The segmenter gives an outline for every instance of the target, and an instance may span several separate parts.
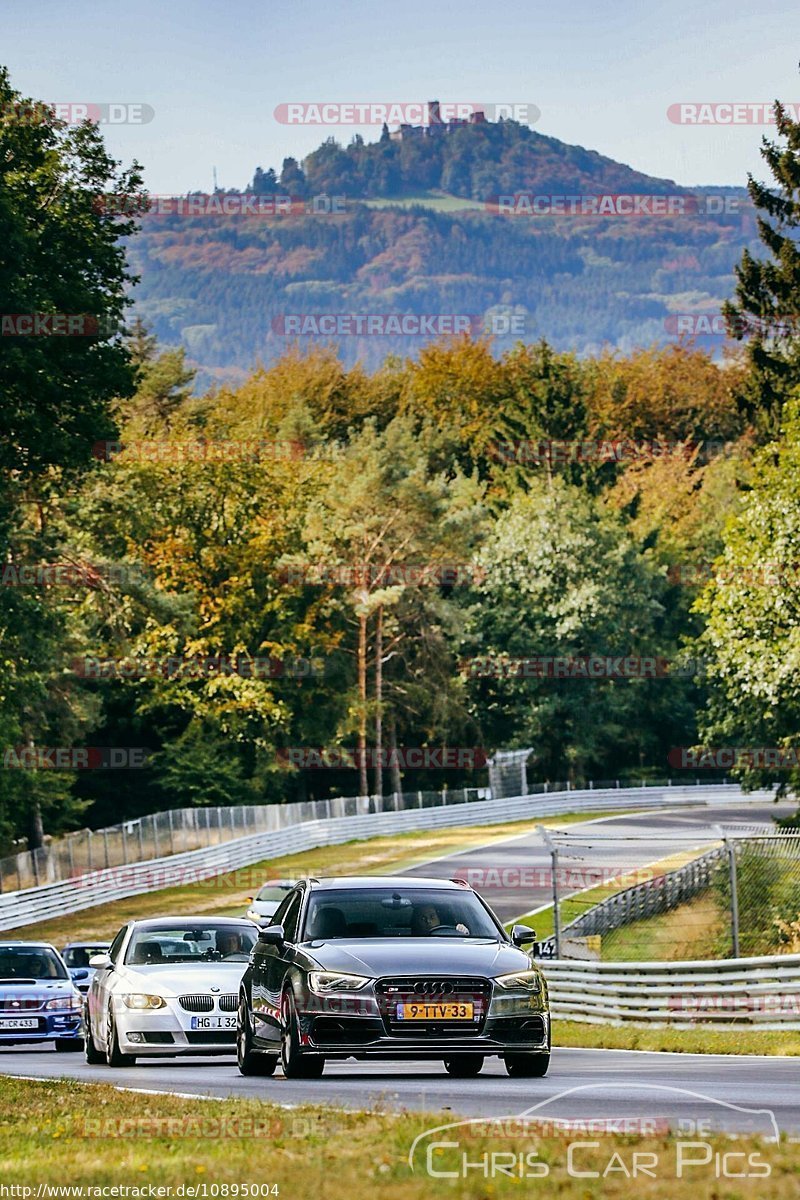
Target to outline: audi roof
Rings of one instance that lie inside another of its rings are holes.
[[[445,878],[410,876],[354,876],[352,877],[328,877],[320,879],[311,877],[308,881],[314,889],[341,889],[350,887],[384,889],[390,887],[405,888],[462,890],[470,885]]]

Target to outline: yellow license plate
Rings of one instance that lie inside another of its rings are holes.
[[[397,1020],[474,1020],[474,1007],[472,1002],[458,1003],[406,1003],[397,1004]]]

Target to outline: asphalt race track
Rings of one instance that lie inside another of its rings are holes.
[[[321,1080],[311,1081],[241,1077],[232,1059],[165,1060],[118,1070],[87,1066],[80,1055],[58,1055],[49,1048],[32,1048],[26,1052],[0,1051],[0,1066],[5,1073],[46,1078],[64,1075],[85,1081],[104,1082],[137,1089],[206,1096],[259,1098],[281,1104],[325,1103],[356,1108],[449,1110],[454,1116],[477,1117],[518,1116],[536,1104],[539,1117],[582,1120],[631,1116],[671,1122],[708,1121],[713,1129],[768,1133],[773,1112],[779,1129],[800,1136],[800,1088],[797,1081],[797,1060],[792,1058],[694,1055],[555,1048],[550,1071],[545,1079],[510,1079],[499,1059],[488,1059],[478,1079],[451,1080],[440,1063],[329,1063]],[[755,1115],[724,1107],[725,1103],[769,1111]]]
[[[561,856],[560,866],[572,869],[576,875],[600,870],[607,877],[619,871],[643,866],[694,846],[702,847],[716,840],[715,825],[769,824],[776,816],[789,815],[796,807],[792,804],[747,802],[624,815],[571,824],[567,829],[577,842],[596,834],[604,839],[632,837],[639,839],[627,842],[604,840],[592,845],[580,845],[574,857]],[[485,898],[504,922],[552,901],[552,892],[548,874],[551,864],[550,854],[538,833],[534,832],[498,841],[455,855],[421,864],[410,869],[407,874],[447,878],[464,876]],[[542,817],[543,824],[556,824],[557,818]],[[568,888],[560,891],[561,899],[570,893]],[[470,877],[470,870],[482,874]],[[534,878],[533,886],[528,882],[532,874]],[[648,840],[654,833],[659,839]],[[537,886],[538,876],[545,876]]]
[[[61,1055],[45,1045],[23,1051],[0,1049],[0,1073],[39,1078],[68,1077],[150,1091],[219,1097],[256,1097],[286,1105],[329,1102],[336,1106],[426,1109],[451,1117],[513,1117],[525,1113],[539,1117],[579,1120],[633,1117],[666,1121],[691,1133],[692,1122],[707,1121],[711,1130],[754,1131],[768,1135],[775,1128],[800,1137],[800,1089],[795,1058],[697,1055],[554,1048],[550,1074],[544,1079],[510,1079],[499,1059],[489,1059],[478,1079],[450,1079],[439,1062],[394,1063],[330,1062],[321,1081],[241,1077],[232,1058],[143,1061],[127,1069],[88,1066],[79,1055]],[[652,841],[604,842],[582,848],[578,863],[603,869],[641,866],[679,850],[715,840],[715,825],[762,823],[793,807],[742,802],[613,817],[571,825],[571,831],[580,838],[658,834]],[[550,901],[550,885],[508,886],[518,868],[550,867],[549,853],[537,833],[491,842],[477,849],[412,867],[405,873],[449,878],[471,869],[505,869],[496,885],[479,888],[505,921]]]

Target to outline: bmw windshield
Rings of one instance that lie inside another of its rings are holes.
[[[441,889],[362,888],[358,889],[331,889],[312,893],[306,914],[304,940],[421,937],[487,938],[497,941],[503,934],[473,892]]]
[[[192,964],[222,962],[246,962],[255,940],[256,931],[250,922],[234,925],[206,921],[191,927],[170,924],[148,925],[135,931],[128,946],[125,958],[126,965]]]

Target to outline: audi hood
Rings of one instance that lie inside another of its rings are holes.
[[[408,974],[467,975],[491,977],[532,968],[533,964],[526,953],[513,945],[492,940],[426,937],[422,938],[392,938],[316,940],[308,941],[301,947],[322,969],[368,976],[372,978]]]

